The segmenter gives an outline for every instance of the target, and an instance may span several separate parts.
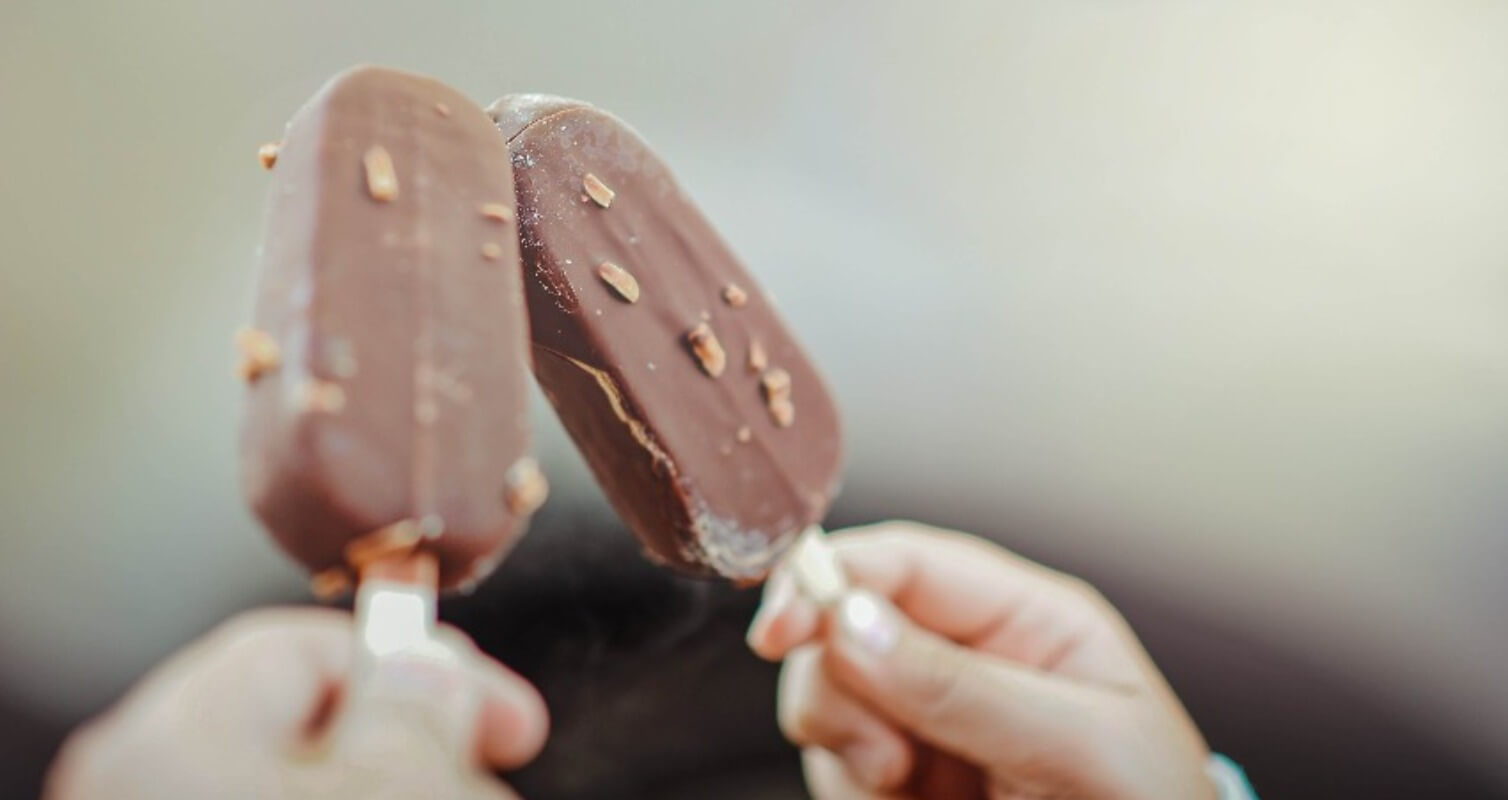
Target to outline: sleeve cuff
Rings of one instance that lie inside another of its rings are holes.
[[[1257,796],[1241,767],[1221,754],[1212,754],[1206,768],[1206,772],[1216,787],[1218,800],[1257,800]]]

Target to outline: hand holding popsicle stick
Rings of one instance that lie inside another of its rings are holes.
[[[910,544],[872,548],[834,537],[840,558],[833,558],[815,524],[825,516],[839,484],[841,429],[836,403],[771,302],[639,135],[613,115],[584,103],[545,95],[513,95],[488,108],[509,143],[527,244],[523,252],[537,378],[620,515],[655,560],[685,572],[748,581],[762,579],[785,549],[792,552],[771,581],[750,641],[764,656],[787,660],[781,700],[786,733],[809,749],[812,783],[821,798],[878,796],[877,791],[900,791],[904,797],[1065,796],[1194,800],[1213,796],[1200,736],[1118,615],[1082,584],[980,546]],[[859,775],[863,788],[840,781]]]
[[[415,612],[413,591],[373,582],[361,601],[367,609],[357,627],[348,613],[327,609],[295,608],[254,611],[231,620],[157,667],[111,710],[72,735],[52,769],[46,796],[52,800],[80,798],[274,800],[449,797],[498,800],[515,796],[490,770],[516,768],[534,757],[544,742],[549,725],[542,699],[526,681],[480,653],[462,633]]]
[[[273,177],[255,325],[237,336],[249,398],[242,439],[242,461],[250,503],[278,542],[315,574],[315,589],[338,593],[359,575],[356,624],[345,614],[319,610],[261,612],[236,620],[166,663],[109,714],[73,738],[53,772],[53,797],[260,798],[512,797],[486,770],[521,765],[542,747],[547,723],[542,701],[523,680],[480,655],[461,633],[435,625],[435,594],[485,577],[521,532],[523,520],[544,500],[545,483],[527,453],[525,327],[507,150],[484,113],[465,97],[431,78],[362,66],[334,77],[293,117],[282,142],[258,153]]]
[[[1206,773],[1210,755],[1199,732],[1119,614],[1087,584],[1010,554],[978,538],[908,523],[891,523],[804,539],[772,577],[748,637],[752,648],[766,658],[784,660],[778,704],[782,730],[803,749],[809,784],[818,798],[887,798],[1083,796],[1140,800],[1213,800],[1216,786]]]

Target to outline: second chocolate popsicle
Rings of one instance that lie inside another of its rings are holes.
[[[655,559],[684,571],[757,581],[803,528],[822,520],[837,490],[841,460],[840,418],[827,388],[766,296],[644,141],[616,117],[577,101],[539,94],[504,97],[489,109],[512,153],[536,376],[615,507]]]

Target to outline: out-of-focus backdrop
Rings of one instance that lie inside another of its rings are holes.
[[[429,72],[486,103],[503,92],[533,90],[583,97],[618,112],[654,143],[770,290],[830,377],[848,421],[849,468],[836,522],[904,516],[969,528],[1100,583],[1140,629],[1217,747],[1246,762],[1267,797],[1501,797],[1508,783],[1508,111],[1508,5],[1467,0],[1200,2],[564,2],[343,0],[258,2],[7,0],[0,7],[0,753],[0,793],[29,794],[65,728],[104,707],[155,661],[238,608],[305,599],[302,576],[266,539],[239,501],[234,449],[240,395],[228,336],[249,310],[266,180],[254,152],[327,76],[358,61]],[[560,728],[545,763],[517,779],[536,796],[739,796],[722,777],[760,773],[770,797],[798,791],[792,759],[773,733],[771,672],[737,650],[752,594],[669,579],[641,565],[544,405],[535,417],[555,492],[531,539],[482,592],[447,612],[547,686]],[[717,695],[680,715],[660,715],[655,676],[684,666],[689,646]],[[598,588],[664,599],[625,620],[592,605]],[[616,744],[639,714],[657,722]],[[708,728],[714,708],[739,712]]]

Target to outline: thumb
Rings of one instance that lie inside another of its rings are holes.
[[[910,622],[889,601],[861,589],[845,595],[836,610],[837,632],[827,650],[826,663],[836,681],[907,732],[938,748],[987,769],[1008,772],[1028,767],[1034,772],[1082,762],[1092,754],[1084,752],[1114,700],[1112,693],[960,646]]]
[[[467,765],[474,762],[474,742],[482,699],[458,652],[434,640],[424,651],[383,655],[360,667],[347,692],[347,697],[334,729],[334,748],[347,757],[381,766],[390,758]]]

